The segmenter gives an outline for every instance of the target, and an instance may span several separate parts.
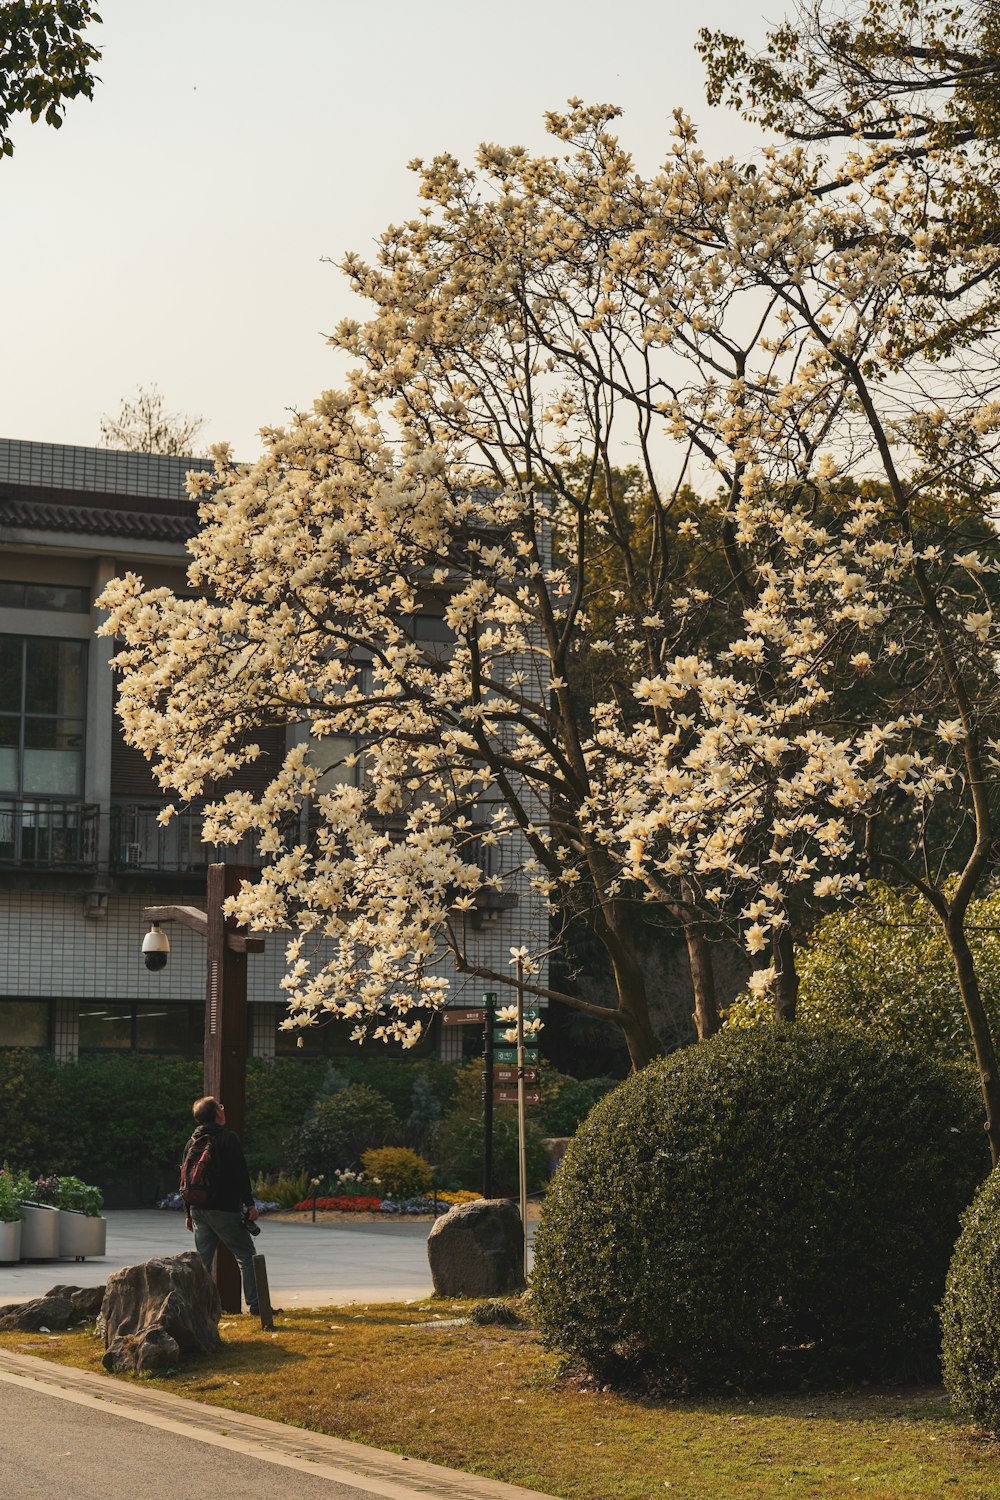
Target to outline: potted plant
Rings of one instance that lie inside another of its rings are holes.
[[[60,1256],[82,1260],[88,1256],[100,1256],[105,1254],[107,1222],[101,1215],[103,1197],[99,1188],[86,1184],[75,1176],[57,1178],[58,1185],[56,1201],[60,1211],[59,1220],[58,1252]]]
[[[19,1188],[15,1176],[5,1164],[0,1171],[0,1262],[18,1261],[20,1254],[23,1214],[21,1205]]]
[[[19,1195],[23,1218],[20,1252],[22,1259],[55,1259],[59,1253],[59,1212],[54,1200],[56,1189],[56,1178],[40,1178],[33,1180],[24,1172],[15,1177],[15,1185]]]

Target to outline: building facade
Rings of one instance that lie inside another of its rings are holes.
[[[150,586],[185,587],[186,542],[196,529],[196,512],[185,491],[185,475],[211,461],[0,439],[0,1047],[45,1047],[66,1061],[87,1050],[201,1054],[203,1036],[206,959],[203,939],[175,923],[170,931],[171,959],[163,972],[149,973],[140,959],[146,905],[202,904],[209,860],[254,864],[253,847],[214,851],[201,842],[199,809],[190,807],[164,829],[156,818],[167,800],[143,756],[125,744],[114,710],[113,642],[96,636],[95,600],[111,578],[133,570]],[[250,1051],[260,1058],[295,1049],[292,1035],[280,1031],[284,937],[275,933],[249,964]],[[506,973],[509,949],[545,930],[539,899],[525,886],[514,899],[480,914],[473,940],[480,961]],[[267,731],[262,759],[237,784],[258,791],[285,748],[283,731]],[[433,1023],[427,1044],[445,1055],[461,1055],[462,1030]],[[319,1027],[303,1033],[306,1055],[344,1044],[334,1028]],[[481,984],[463,987],[455,979],[452,1004],[479,1004]]]

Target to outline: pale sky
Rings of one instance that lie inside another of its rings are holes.
[[[0,437],[96,445],[101,417],[140,385],[158,384],[170,409],[208,418],[197,444],[227,439],[244,459],[259,452],[258,431],[338,382],[342,368],[322,337],[344,316],[362,312],[333,262],[349,248],[367,254],[387,223],[410,217],[418,203],[407,160],[448,150],[467,162],[482,139],[546,149],[542,115],[572,95],[625,108],[619,132],[643,169],[652,171],[668,150],[671,111],[679,104],[702,124],[702,147],[712,156],[750,153],[755,137],[734,115],[707,109],[694,41],[699,25],[727,28],[758,42],[765,25],[755,0],[509,0],[502,6],[469,0],[382,0],[380,4],[325,0],[103,0],[93,38],[104,50],[95,100],[71,103],[63,130],[18,123],[14,158],[0,161],[3,358],[0,362]],[[772,0],[768,21],[781,19],[784,0]]]

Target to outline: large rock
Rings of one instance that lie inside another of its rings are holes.
[[[218,1330],[221,1308],[218,1293],[199,1256],[193,1251],[174,1256],[155,1259],[124,1269],[109,1276],[97,1328],[107,1348],[102,1362],[110,1370],[137,1371],[176,1364],[181,1355],[211,1352],[221,1344]]]
[[[437,1220],[428,1237],[427,1247],[434,1289],[438,1295],[486,1297],[518,1291],[524,1287],[523,1228],[518,1208],[505,1198],[458,1205]]]
[[[0,1331],[25,1331],[32,1332],[65,1330],[71,1322],[83,1321],[83,1315],[76,1315],[72,1301],[67,1297],[48,1295],[22,1303],[0,1306]]]
[[[77,1286],[60,1284],[50,1289],[45,1295],[49,1297],[64,1297],[70,1299],[75,1313],[80,1320],[96,1319],[100,1313],[106,1290],[104,1286],[82,1288]]]

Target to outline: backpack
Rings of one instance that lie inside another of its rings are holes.
[[[207,1207],[215,1192],[217,1181],[217,1157],[215,1137],[210,1133],[192,1138],[185,1152],[180,1174],[180,1195],[187,1209]]]

